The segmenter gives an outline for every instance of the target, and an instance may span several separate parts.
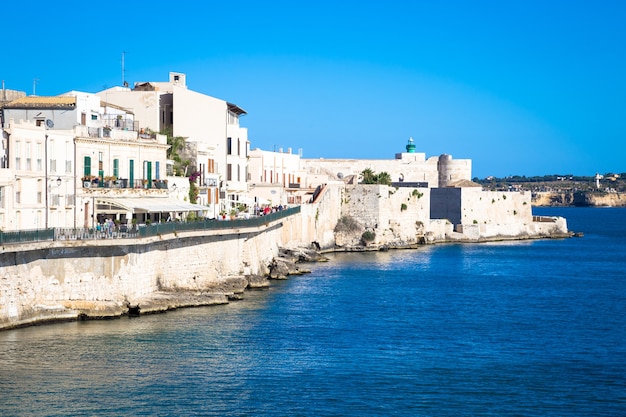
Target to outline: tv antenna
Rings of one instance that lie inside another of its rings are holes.
[[[36,85],[39,80],[38,78],[34,78],[33,81],[33,96],[37,95],[36,94]]]
[[[122,85],[126,87],[128,85],[125,79],[125,56],[126,52],[124,51],[122,51],[121,67],[122,71]]]

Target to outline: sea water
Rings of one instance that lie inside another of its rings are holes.
[[[313,273],[273,282],[269,290],[245,292],[244,300],[221,306],[189,309],[129,319],[65,323],[0,332],[0,416],[451,416],[461,415],[626,416],[626,209],[569,208],[565,209],[535,209],[535,214],[565,216],[572,231],[585,233],[582,238],[425,246],[415,250],[330,255],[330,262],[310,265]]]

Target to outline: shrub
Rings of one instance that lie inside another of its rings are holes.
[[[408,207],[407,206],[405,203],[402,203],[401,206],[401,211],[403,211],[407,210]]]
[[[361,240],[366,244],[375,240],[375,236],[376,237],[374,232],[369,230],[366,230],[362,235]]]
[[[352,216],[347,215],[341,217],[338,222],[334,229],[335,232],[352,232],[356,231],[360,229],[360,225]]]

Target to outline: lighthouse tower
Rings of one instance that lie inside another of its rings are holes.
[[[406,149],[407,153],[415,153],[415,146],[414,141],[412,137],[410,137],[406,146]]]
[[[600,179],[601,179],[604,177],[598,173],[597,172],[595,176],[596,184],[596,188],[599,189],[600,187]]]

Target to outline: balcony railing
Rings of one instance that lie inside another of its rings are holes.
[[[95,179],[83,177],[81,180],[83,188],[107,188],[130,189],[169,189],[168,184],[166,180],[158,180],[154,179],[150,181],[146,179],[134,179],[132,182],[128,179],[121,178],[113,180],[103,179],[96,177]]]
[[[108,239],[141,238],[188,231],[215,230],[224,230],[226,235],[228,229],[240,229],[244,227],[258,227],[283,218],[300,213],[300,205],[290,208],[271,213],[266,215],[232,220],[204,220],[188,222],[173,222],[157,223],[149,225],[115,225],[109,228],[57,228],[39,229],[5,232],[0,231],[0,245],[26,243],[41,241],[82,241]]]

